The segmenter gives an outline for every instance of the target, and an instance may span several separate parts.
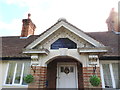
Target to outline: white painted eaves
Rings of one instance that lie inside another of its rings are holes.
[[[63,26],[64,27],[78,36],[86,41],[90,43],[96,47],[106,47],[104,45],[92,38],[86,34],[82,31],[77,28],[71,24],[63,20],[62,20],[58,22],[50,28],[37,39],[27,46],[26,49],[31,49],[38,45],[40,43],[44,40],[51,35],[61,27]]]

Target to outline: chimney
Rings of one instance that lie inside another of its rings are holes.
[[[22,26],[21,37],[27,37],[31,35],[34,35],[34,33],[36,26],[35,25],[30,18],[31,14],[28,14],[28,19],[23,19],[22,22],[23,22]]]
[[[120,30],[118,28],[118,13],[113,9],[115,8],[112,8],[108,18],[107,18],[106,22],[108,27],[108,31],[120,32]]]

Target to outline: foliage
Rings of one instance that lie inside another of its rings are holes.
[[[19,81],[20,80],[20,76],[16,77],[15,79]]]
[[[34,79],[34,77],[30,74],[28,74],[25,78],[24,76],[24,81],[29,84],[30,83],[32,83]]]
[[[90,77],[90,82],[92,86],[99,86],[101,81],[99,77],[95,75],[94,75]]]

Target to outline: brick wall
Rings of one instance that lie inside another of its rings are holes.
[[[94,75],[93,71],[93,67],[83,67],[83,78],[84,88],[101,88],[103,86],[101,85],[97,87],[93,87],[90,83],[89,80],[92,75]],[[99,78],[100,76],[100,67],[97,67],[96,69],[96,73],[95,73]]]
[[[34,82],[28,85],[28,88],[46,88],[46,85],[46,80],[50,81],[49,82],[49,87],[47,87],[48,88],[56,88],[56,84],[54,83],[56,83],[56,79],[53,79],[54,78],[56,78],[56,70],[54,70],[55,75],[53,74],[53,70],[52,68],[52,73],[50,69],[50,71],[48,70],[47,72],[47,67],[37,66],[33,66],[33,69],[31,69],[31,73],[34,77]],[[80,64],[76,65],[78,66],[78,88],[86,88],[83,90],[87,89],[92,90],[96,89],[95,90],[98,88],[98,90],[101,90],[102,86],[103,85],[101,85],[97,87],[93,87],[90,83],[89,80],[91,75],[92,76],[94,74],[93,71],[93,67],[81,67],[81,66]],[[100,68],[98,67],[96,68],[96,72],[95,74],[100,77]],[[55,68],[56,67],[56,63],[55,66],[51,66]],[[54,80],[51,81],[51,78]],[[48,71],[49,73],[48,75],[47,73]],[[50,66],[53,65],[52,63]],[[34,71],[35,69],[35,73]],[[50,77],[48,77],[49,75]],[[50,74],[51,73],[51,76]]]
[[[34,82],[29,84],[28,87],[29,88],[46,88],[46,79],[47,71],[47,67],[35,66],[34,65],[32,70],[31,68],[31,73],[34,77]],[[34,68],[35,72],[33,70]]]
[[[36,27],[34,23],[33,23],[31,19],[23,19],[22,22],[23,22],[21,34],[21,37],[26,37],[30,35],[34,35],[34,32]]]

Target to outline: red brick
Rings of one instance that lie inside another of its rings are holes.
[[[38,88],[36,87],[42,88],[46,87],[45,82],[46,84],[46,79],[47,75],[46,77],[47,73],[47,68],[45,67],[37,66],[35,67],[36,66],[32,67],[35,68],[36,72],[35,70],[35,74],[32,69],[31,71],[31,74],[34,76],[35,80],[32,84],[29,84],[29,87],[33,87]]]
[[[84,87],[87,88],[92,87],[89,81],[90,77],[90,76],[94,75],[93,71],[93,67],[83,67],[83,79]],[[99,78],[100,76],[100,68],[98,66],[96,69],[95,76],[96,74]],[[101,86],[102,85],[98,86],[101,87]]]

